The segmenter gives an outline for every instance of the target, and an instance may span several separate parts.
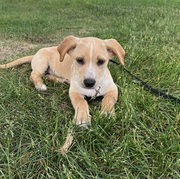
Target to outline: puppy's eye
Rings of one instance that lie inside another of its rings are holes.
[[[82,58],[77,58],[76,60],[78,64],[83,65],[85,64],[84,59]]]
[[[97,62],[98,67],[99,66],[102,66],[105,62],[105,60],[99,59]]]

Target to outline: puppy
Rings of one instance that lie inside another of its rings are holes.
[[[40,49],[34,56],[29,56],[21,58],[9,63],[4,65],[0,65],[0,68],[8,68],[28,62],[31,62],[32,71],[31,74],[30,79],[38,90],[45,91],[47,88],[43,81],[42,77],[45,73],[48,74],[48,79],[50,80],[62,82],[70,82],[69,94],[72,104],[75,110],[74,120],[76,124],[85,127],[91,123],[91,116],[89,113],[89,109],[87,101],[85,100],[85,96],[89,97],[94,98],[98,96],[103,96],[101,107],[102,113],[110,113],[114,111],[114,106],[117,100],[118,96],[118,90],[113,80],[109,70],[107,66],[109,59],[115,56],[119,58],[121,64],[124,65],[124,60],[125,52],[121,45],[114,39],[101,40],[101,39],[93,37],[80,38],[73,36],[68,36],[57,46]]]

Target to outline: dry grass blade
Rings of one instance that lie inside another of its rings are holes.
[[[66,138],[65,143],[64,142],[63,147],[62,145],[58,151],[62,153],[64,156],[66,154],[71,145],[73,141],[73,133],[72,129],[70,130],[69,131]]]

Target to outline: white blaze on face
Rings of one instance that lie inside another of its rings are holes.
[[[85,78],[91,78],[95,79],[95,69],[93,67],[93,62],[92,64],[93,60],[93,42],[90,42],[89,46],[90,48],[89,47],[90,51],[89,59],[90,57],[89,61],[89,65],[87,69],[87,74],[86,72]]]

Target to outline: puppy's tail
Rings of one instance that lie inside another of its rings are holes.
[[[31,62],[31,61],[33,57],[33,54],[32,56],[28,56],[20,58],[11,62],[6,64],[0,65],[0,69],[9,68],[19,65],[29,62]]]

